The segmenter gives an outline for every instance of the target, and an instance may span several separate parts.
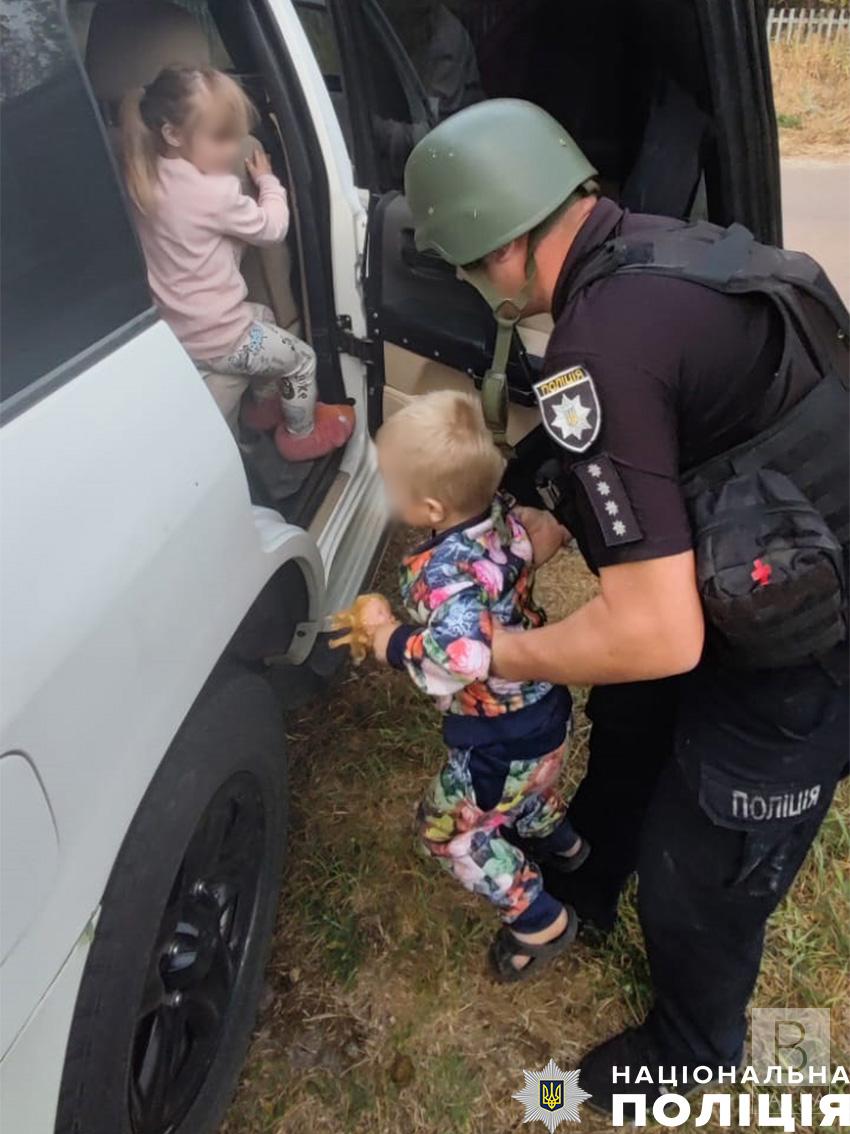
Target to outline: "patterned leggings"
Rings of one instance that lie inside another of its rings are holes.
[[[197,362],[200,367],[220,374],[243,375],[248,379],[256,397],[262,399],[279,394],[286,428],[293,434],[304,434],[312,431],[316,398],[316,357],[312,347],[275,324],[273,312],[261,304],[250,305],[255,320],[242,340],[229,355]]]
[[[513,827],[522,838],[534,840],[542,852],[553,853],[569,849],[579,837],[565,817],[566,805],[556,786],[563,765],[564,745],[544,756],[511,762],[504,768],[504,780],[496,804],[492,776],[488,777],[487,791],[477,768],[476,749],[449,749],[447,762],[431,783],[418,811],[417,824],[423,847],[468,890],[486,897],[499,911],[503,922],[514,923],[543,895],[549,902],[542,911],[544,924],[552,921],[560,908],[544,892],[539,867],[499,832],[502,827]],[[532,931],[543,926],[521,924],[522,929]],[[483,810],[479,803],[479,795],[487,805]]]

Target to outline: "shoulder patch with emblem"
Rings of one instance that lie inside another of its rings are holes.
[[[611,458],[605,454],[600,454],[592,459],[572,465],[572,470],[584,489],[600,527],[605,545],[609,547],[640,541],[644,538],[621,478]]]
[[[533,389],[539,405],[544,426],[549,435],[563,448],[574,453],[584,453],[598,437],[602,419],[601,409],[593,379],[584,366],[577,365],[534,383]]]

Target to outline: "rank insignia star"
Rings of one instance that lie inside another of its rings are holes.
[[[615,463],[607,453],[601,453],[586,462],[578,462],[573,467],[574,474],[583,489],[599,528],[599,532],[607,547],[637,542],[644,538],[639,521],[632,507],[626,487]]]

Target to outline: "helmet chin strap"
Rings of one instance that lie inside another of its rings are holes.
[[[460,275],[476,288],[490,306],[497,324],[497,331],[492,361],[482,380],[481,398],[485,421],[497,444],[508,456],[513,452],[507,441],[508,408],[509,404],[506,370],[514,329],[531,299],[531,293],[537,272],[535,252],[541,242],[564,211],[588,194],[599,192],[596,183],[589,180],[568,196],[563,205],[529,233],[525,269],[525,280],[518,293],[510,298],[502,295],[492,286],[485,268],[480,267],[467,271],[459,269]]]
[[[500,449],[510,454],[511,448],[507,441],[507,431],[509,402],[506,370],[514,329],[528,304],[536,273],[536,266],[533,249],[529,249],[526,265],[526,276],[522,287],[516,295],[507,298],[492,285],[484,268],[476,268],[470,271],[461,271],[462,276],[477,289],[491,308],[497,325],[497,329],[492,362],[483,377],[480,394],[485,421]]]

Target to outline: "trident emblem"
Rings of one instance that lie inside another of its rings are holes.
[[[551,1080],[540,1080],[540,1106],[551,1112],[560,1109],[563,1105],[563,1081]]]

